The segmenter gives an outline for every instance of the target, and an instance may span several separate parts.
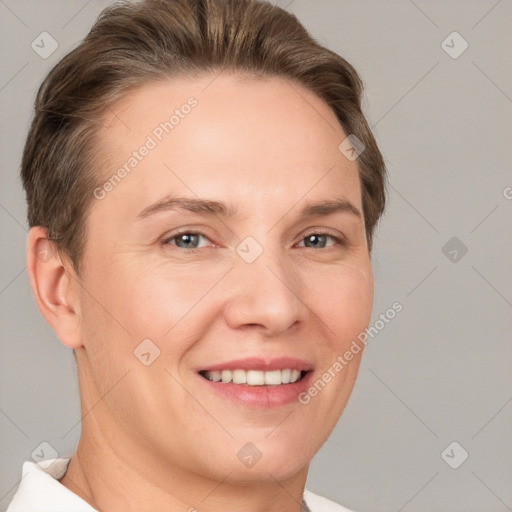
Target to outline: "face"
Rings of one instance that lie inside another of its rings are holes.
[[[128,453],[149,457],[160,467],[183,470],[222,480],[230,471],[232,479],[242,481],[285,479],[303,471],[334,427],[352,391],[362,351],[358,351],[340,370],[335,364],[370,321],[373,285],[363,217],[357,161],[350,161],[337,149],[346,135],[328,106],[306,89],[278,78],[264,79],[206,75],[201,78],[145,85],[119,102],[107,114],[98,137],[97,166],[104,178],[102,187],[96,190],[88,220],[79,307],[81,348],[77,350],[82,398],[91,406],[104,397],[83,422],[99,421],[105,436]]]

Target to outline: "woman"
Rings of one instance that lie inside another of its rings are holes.
[[[318,45],[292,15],[265,2],[245,0],[147,0],[132,4],[123,1],[104,11],[83,42],[54,68],[41,86],[22,162],[22,176],[27,196],[29,225],[27,268],[38,307],[63,344],[75,351],[82,409],[81,439],[72,458],[46,457],[24,464],[24,477],[8,512],[46,510],[86,511],[169,510],[327,511],[348,510],[304,489],[310,461],[335,427],[353,388],[364,346],[361,336],[370,320],[374,292],[370,256],[373,231],[384,208],[385,169],[382,157],[360,108],[362,84],[355,70],[341,57]]]

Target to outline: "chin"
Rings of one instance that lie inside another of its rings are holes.
[[[198,454],[194,465],[197,472],[204,477],[219,481],[224,481],[238,485],[253,485],[259,483],[269,483],[288,480],[302,471],[306,471],[315,452],[310,442],[295,440],[284,443],[276,440],[272,441],[255,435],[252,442],[240,442],[240,436],[226,444],[216,443],[215,451],[211,450]]]
[[[285,481],[307,468],[314,453],[313,449],[306,440],[294,440],[291,436],[285,441],[284,437],[272,441],[264,438],[254,443],[247,443],[236,452],[236,463],[231,465],[232,477],[241,483],[245,481],[254,483],[256,481],[264,482]]]
[[[302,463],[297,463],[290,464],[288,460],[265,461],[262,459],[251,468],[239,467],[238,465],[232,468],[232,473],[228,476],[228,481],[237,485],[253,485],[259,483],[263,484],[267,483],[287,481],[302,471],[307,471],[310,460],[303,460]]]

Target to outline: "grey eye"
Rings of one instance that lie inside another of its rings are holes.
[[[327,238],[333,238],[332,236],[323,234],[310,234],[303,239],[305,242],[306,247],[315,248],[325,248],[326,246],[326,242]]]

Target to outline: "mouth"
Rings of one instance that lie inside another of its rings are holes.
[[[252,386],[277,386],[293,384],[302,380],[307,375],[308,371],[289,368],[284,368],[269,371],[259,370],[246,370],[242,369],[228,370],[227,369],[210,371],[206,370],[198,372],[201,376],[210,381],[226,384],[232,383],[237,385]]]
[[[298,395],[310,385],[314,371],[313,366],[307,362],[292,358],[282,358],[270,361],[257,358],[228,362],[202,369],[197,372],[202,382],[216,394],[228,399],[238,405],[242,405],[254,408],[275,408],[295,403],[299,404]]]

